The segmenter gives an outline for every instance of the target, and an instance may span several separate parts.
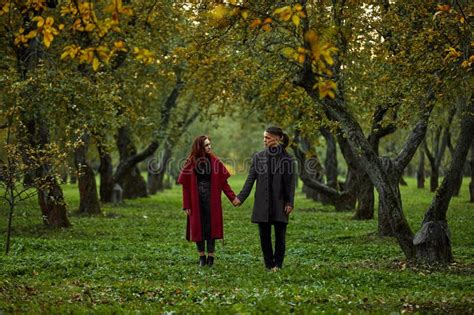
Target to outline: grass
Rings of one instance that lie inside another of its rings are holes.
[[[444,312],[470,313],[474,312],[474,231],[473,227],[474,205],[468,204],[467,179],[460,195],[452,200],[448,214],[452,235],[453,252],[456,262],[446,268],[407,266],[399,247],[393,239],[376,237],[377,221],[353,221],[350,213],[333,212],[332,208],[306,199],[299,192],[296,199],[296,208],[288,227],[285,267],[277,272],[266,272],[263,265],[256,226],[250,223],[252,197],[241,208],[235,208],[224,198],[225,243],[218,241],[216,264],[212,269],[198,267],[195,245],[184,240],[185,218],[181,208],[181,189],[177,187],[152,197],[127,201],[121,206],[103,205],[103,217],[90,217],[74,214],[79,205],[77,186],[65,185],[64,191],[71,210],[72,229],[48,230],[41,224],[40,214],[34,199],[17,209],[15,218],[12,251],[9,256],[0,255],[0,313],[132,313],[208,312],[217,313],[290,313],[339,313]],[[409,180],[409,187],[401,187],[405,212],[413,230],[417,230],[433,195],[426,190],[417,190],[414,180]],[[229,183],[238,190],[243,186],[244,176],[234,176]],[[6,211],[1,211],[0,231],[5,232]]]

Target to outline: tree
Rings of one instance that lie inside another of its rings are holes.
[[[425,152],[431,167],[430,184],[430,188],[431,192],[435,192],[438,187],[439,170],[444,156],[445,151],[447,147],[450,133],[450,130],[449,130],[454,118],[456,108],[449,113],[448,120],[445,127],[441,126],[437,126],[434,132],[433,137],[433,141],[432,150],[430,150],[427,144],[427,140],[423,142]]]
[[[36,163],[24,164],[23,154],[20,151],[20,146],[12,143],[12,136],[14,129],[18,126],[14,123],[18,115],[18,108],[13,108],[8,115],[8,120],[2,129],[6,129],[6,141],[4,148],[7,154],[6,160],[5,162],[0,160],[0,186],[4,193],[0,196],[0,200],[7,203],[8,207],[8,219],[6,235],[5,254],[9,255],[12,234],[13,220],[15,209],[19,203],[36,195],[32,191],[32,187],[28,186],[24,186],[21,182],[22,177],[27,173],[39,166]]]
[[[414,236],[404,216],[398,187],[402,172],[412,158],[424,138],[435,101],[440,101],[439,93],[449,77],[461,82],[466,81],[466,71],[461,67],[469,58],[469,52],[461,58],[460,54],[446,54],[443,47],[447,43],[445,29],[454,30],[450,35],[450,42],[470,43],[465,40],[466,28],[459,19],[445,22],[450,25],[437,25],[432,18],[444,14],[442,8],[436,13],[436,3],[418,2],[407,8],[402,0],[392,4],[387,1],[375,3],[372,11],[374,15],[368,19],[361,19],[365,23],[370,22],[376,30],[384,34],[373,36],[370,32],[363,35],[373,39],[376,44],[373,48],[380,52],[392,50],[391,54],[381,54],[378,60],[390,70],[387,74],[399,74],[390,78],[392,83],[405,87],[415,84],[416,88],[401,90],[408,96],[407,101],[403,102],[404,115],[398,110],[398,119],[410,117],[411,122],[417,113],[419,120],[413,127],[399,154],[393,158],[380,158],[365,136],[361,125],[356,118],[362,117],[349,109],[351,91],[345,80],[346,74],[351,71],[350,56],[358,53],[357,42],[351,41],[360,30],[355,27],[356,21],[349,19],[353,15],[368,16],[362,7],[350,6],[354,4],[343,1],[334,1],[326,7],[326,12],[320,6],[317,17],[330,12],[328,20],[336,31],[332,39],[338,51],[338,55],[333,58],[330,50],[321,49],[323,41],[311,28],[310,24],[315,18],[314,11],[318,8],[305,1],[300,1],[293,6],[286,6],[273,11],[284,21],[292,21],[297,27],[301,26],[296,33],[303,44],[301,50],[292,48],[287,55],[293,56],[300,63],[295,66],[298,77],[291,82],[304,89],[315,105],[321,106],[330,120],[340,125],[354,154],[358,157],[360,164],[378,191],[380,197],[381,209],[385,209],[390,228],[407,258],[428,261],[446,261],[437,257],[433,260],[413,244]],[[426,52],[417,48],[426,46],[427,38],[430,46],[435,48],[431,53],[432,63],[417,63],[413,69],[413,62],[419,59],[420,54],[426,60]],[[400,73],[411,74],[410,80],[400,81]],[[277,54],[282,50],[276,48],[261,51]],[[424,77],[416,76],[416,72],[424,73]],[[404,34],[414,34],[413,29],[419,32],[414,36]],[[440,252],[447,249],[436,248]],[[426,80],[428,72],[431,79]],[[462,32],[455,33],[460,27]],[[292,17],[302,12],[301,16]],[[295,33],[289,33],[292,37]]]
[[[57,30],[52,19],[44,19],[39,15],[47,9],[47,4],[43,2],[33,5],[9,1],[5,1],[0,12],[1,38],[6,54],[3,61],[8,67],[3,77],[5,84],[2,89],[19,92],[9,100],[5,100],[3,104],[19,103],[12,106],[19,105],[22,109],[20,125],[25,127],[17,130],[22,134],[16,134],[14,138],[23,143],[24,148],[32,147],[38,154],[34,157],[43,162],[38,164],[36,169],[27,174],[27,179],[26,183],[32,185],[35,180],[42,179],[44,185],[36,185],[39,203],[43,216],[43,222],[47,225],[53,227],[66,227],[70,225],[67,215],[67,209],[60,186],[52,172],[52,166],[49,160],[40,158],[43,152],[47,152],[55,144],[51,144],[50,130],[48,125],[47,110],[42,109],[39,103],[47,95],[35,90],[41,85],[38,81],[42,79],[43,70],[38,68],[44,56],[44,52],[39,39],[40,32],[43,37],[43,41],[48,47]],[[24,155],[25,163],[30,163],[31,156]],[[11,75],[15,79],[11,80],[7,75]],[[21,87],[14,89],[15,83]],[[50,3],[51,8],[56,4]],[[40,29],[35,29],[36,25]]]
[[[423,150],[423,147],[420,147],[419,152],[419,161],[417,173],[417,187],[420,188],[424,188],[425,176],[424,162],[425,158],[425,154]]]

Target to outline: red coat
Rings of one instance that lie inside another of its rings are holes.
[[[227,182],[230,174],[221,161],[212,155],[210,159],[212,168],[211,179],[211,195],[210,199],[211,223],[211,238],[216,239],[223,239],[223,217],[221,201],[221,194],[222,190],[230,201],[234,201],[235,195]],[[183,191],[183,209],[191,209],[191,213],[187,218],[186,240],[196,242],[202,240],[200,213],[199,197],[197,181],[197,176],[195,175],[193,162],[182,169],[177,181],[182,185]]]

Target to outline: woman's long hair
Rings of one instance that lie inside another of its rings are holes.
[[[196,137],[193,142],[191,149],[191,151],[188,156],[185,165],[189,165],[190,163],[195,165],[201,161],[205,161],[206,156],[213,156],[213,154],[212,153],[208,154],[206,153],[204,143],[206,139],[210,139],[209,137],[205,135],[201,135],[201,136]]]
[[[268,127],[265,131],[270,134],[275,135],[282,138],[281,143],[281,144],[284,150],[285,149],[288,147],[289,143],[289,136],[285,133],[283,131],[280,127],[273,126],[272,127]]]

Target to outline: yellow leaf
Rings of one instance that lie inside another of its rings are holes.
[[[327,64],[332,65],[334,64],[334,60],[331,55],[331,51],[327,48],[329,47],[323,47],[323,49],[321,51],[321,55],[322,55],[324,59]]]
[[[25,36],[25,37],[29,39],[33,38],[37,36],[37,31],[35,30],[31,31]]]
[[[52,17],[47,17],[46,21],[45,22],[46,25],[50,26],[54,24],[54,18]]]
[[[334,81],[328,80],[330,81],[321,81],[317,82],[313,88],[318,88],[319,92],[320,99],[322,99],[326,97],[335,98],[335,92],[333,92],[337,89],[337,85]]]
[[[214,19],[219,20],[221,20],[226,17],[228,9],[227,11],[227,9],[224,5],[220,4],[218,5],[217,5],[211,13]]]
[[[270,30],[272,29],[271,26],[269,24],[266,24],[262,26],[262,29],[266,32],[272,31]]]
[[[289,10],[290,10],[292,9],[288,6],[286,6],[284,7],[278,8],[274,10],[274,14],[278,14],[278,15],[283,13]]]
[[[295,26],[299,26],[300,24],[300,19],[298,15],[293,15],[292,17],[292,21]]]
[[[235,8],[230,11],[230,16],[234,16],[239,14],[240,12],[240,8]]]
[[[242,9],[241,14],[242,18],[245,20],[248,18],[249,14],[249,10],[245,10],[247,9],[243,10]]]
[[[437,7],[439,11],[449,12],[451,7],[450,5],[438,5]]]
[[[123,41],[121,40],[114,42],[114,46],[115,48],[120,50],[125,48],[125,45]]]
[[[90,32],[94,30],[96,26],[92,23],[90,23],[86,25],[85,30],[88,32]]]
[[[61,54],[60,59],[62,60],[69,56],[69,51],[65,51]]]
[[[107,63],[108,63],[109,59],[110,59],[109,52],[109,48],[105,46],[100,46],[98,47],[97,47],[96,51],[100,58]]]
[[[316,42],[318,39],[318,37],[315,31],[311,30],[310,30],[305,33],[304,37],[307,42],[312,43]]]
[[[11,4],[8,2],[6,2],[3,7],[2,7],[0,11],[0,15],[5,14],[9,12],[9,8]]]
[[[262,21],[258,18],[256,19],[251,23],[250,28],[253,29],[260,25],[261,23],[262,25]]]
[[[302,53],[298,54],[298,62],[300,63],[304,63],[306,58],[306,55],[304,54],[300,54]]]
[[[285,57],[289,58],[293,58],[294,54],[295,54],[295,50],[291,47],[286,47],[282,49],[281,52]]]
[[[17,47],[22,41],[22,40],[21,36],[16,36],[14,42],[14,43]]]
[[[43,35],[44,36],[43,39],[44,44],[48,49],[50,46],[50,45],[54,38],[52,34],[48,32],[44,32]]]
[[[263,22],[265,24],[269,24],[273,22],[274,21],[270,18],[266,18]]]
[[[302,5],[298,3],[298,4],[295,5],[294,8],[295,11],[301,11],[303,9]]]
[[[41,16],[37,16],[35,17],[31,20],[36,21],[37,21],[37,27],[39,28],[43,26],[44,24],[44,20]]]
[[[100,61],[99,60],[96,56],[95,58],[94,56],[92,66],[94,71],[97,71],[100,65]]]
[[[287,21],[291,18],[292,14],[292,11],[290,6],[284,6],[286,7],[279,8],[274,11],[275,16],[276,15],[279,15],[280,17],[283,21]]]

